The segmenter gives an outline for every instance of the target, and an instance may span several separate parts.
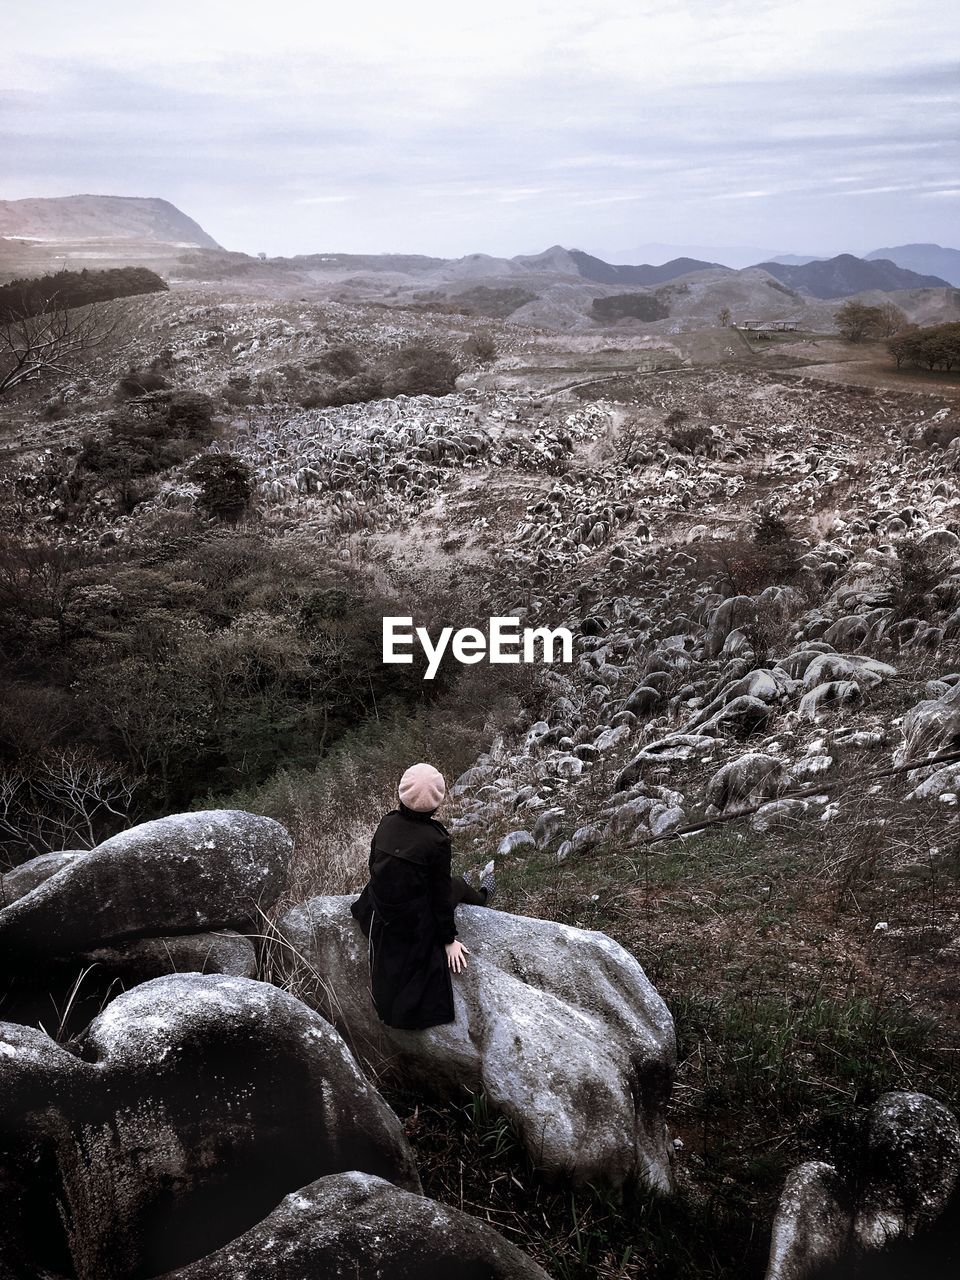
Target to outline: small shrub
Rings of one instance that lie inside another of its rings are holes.
[[[322,395],[320,402],[323,406],[335,407],[356,403],[363,403],[382,398],[387,393],[382,380],[375,371],[364,371],[340,383]]]
[[[402,394],[412,396],[420,395],[443,396],[455,390],[456,379],[461,371],[460,364],[453,354],[445,349],[419,342],[408,344],[397,353],[384,380],[384,390],[387,395],[394,396]]]
[[[904,538],[897,543],[898,567],[891,588],[891,602],[894,616],[897,620],[926,616],[930,608],[929,594],[938,583],[942,575],[937,551],[926,546],[914,539]]]
[[[196,504],[203,513],[218,520],[234,522],[250,507],[253,493],[252,474],[250,467],[238,456],[227,454],[208,454],[197,460],[189,469],[188,476],[200,486],[200,493]]]
[[[795,534],[789,523],[780,516],[771,511],[762,511],[754,524],[753,537],[755,544],[762,546],[775,546],[795,540]]]
[[[164,348],[150,363],[149,368],[151,372],[156,373],[168,372],[173,367],[174,361],[174,354],[172,348]]]
[[[705,455],[713,452],[714,441],[709,427],[700,423],[691,423],[678,428],[669,435],[668,442],[680,452]]]
[[[213,434],[213,401],[206,395],[198,391],[185,390],[173,393],[169,400],[166,410],[166,421],[171,434],[208,443]]]
[[[229,405],[236,407],[245,407],[257,402],[259,398],[250,375],[244,372],[236,372],[229,375],[226,384],[221,392],[223,400]]]
[[[343,379],[351,378],[359,374],[364,364],[363,359],[355,347],[345,344],[340,344],[328,348],[318,359],[314,365],[335,377]]]
[[[118,382],[116,390],[116,397],[118,401],[139,398],[149,393],[161,391],[168,389],[170,384],[160,373],[152,369],[138,369],[131,368]]]
[[[467,356],[475,360],[482,365],[491,364],[496,360],[498,353],[497,342],[490,332],[482,332],[470,336],[464,344],[464,351]]]

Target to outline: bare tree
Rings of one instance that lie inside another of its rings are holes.
[[[0,324],[0,397],[27,383],[39,381],[52,375],[71,375],[93,349],[118,336],[121,328],[121,314],[116,308],[105,308],[100,304],[69,308],[55,295],[42,313],[34,313],[26,302],[12,315],[9,311]]]
[[[9,850],[33,856],[39,852],[94,847],[105,833],[128,824],[135,794],[142,780],[115,762],[101,759],[88,748],[79,746],[58,750],[52,749],[17,767],[0,770],[0,839]]]

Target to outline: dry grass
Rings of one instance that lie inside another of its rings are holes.
[[[760,836],[739,822],[698,837],[630,852],[607,846],[563,864],[539,854],[501,869],[505,908],[603,930],[633,950],[675,1014],[681,1054],[670,1124],[685,1146],[680,1157],[681,1184],[692,1205],[710,1205],[707,1223],[695,1215],[683,1243],[669,1234],[658,1254],[614,1275],[761,1275],[766,1238],[751,1241],[757,1221],[768,1223],[787,1168],[819,1154],[854,1168],[859,1157],[861,1120],[876,1095],[890,1088],[922,1090],[954,1106],[960,1091],[960,1018],[956,1007],[960,906],[960,824],[935,810],[882,794],[861,794],[854,785],[845,791],[835,821]],[[687,1270],[674,1266],[683,1248]]]
[[[396,787],[401,774],[411,764],[425,759],[441,770],[449,785],[490,745],[497,732],[521,713],[525,704],[536,696],[531,682],[537,678],[532,668],[503,666],[491,668],[467,667],[441,695],[413,712],[368,722],[340,739],[336,747],[311,770],[281,771],[260,788],[237,793],[217,803],[269,816],[283,823],[294,838],[295,850],[286,893],[272,913],[274,917],[288,907],[315,895],[356,892],[365,880],[370,840],[382,815],[396,806]]]

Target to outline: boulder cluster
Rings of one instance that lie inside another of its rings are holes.
[[[198,1280],[243,1276],[304,1280],[313,1275],[535,1280],[546,1273],[484,1222],[425,1198],[404,1129],[348,1048],[387,1040],[408,1085],[454,1096],[483,1090],[495,1112],[506,1116],[549,1176],[671,1190],[672,1176],[665,1118],[676,1056],[672,1017],[634,959],[604,935],[473,908],[461,909],[477,962],[457,985],[457,1023],[424,1034],[381,1029],[369,997],[365,942],[344,898],[316,899],[287,913],[281,924],[285,939],[322,978],[315,1009],[273,983],[257,980],[256,938],[285,885],[292,841],[280,824],[239,810],[179,814],[130,828],[90,850],[43,855],[4,875],[0,936],[5,972],[16,975],[5,1006],[22,1020],[0,1022],[0,1179],[5,1191],[5,1221],[0,1237],[0,1276],[52,1280],[139,1280],[150,1275]],[[101,1009],[73,1034],[51,1035],[23,997],[64,966],[100,976]]]

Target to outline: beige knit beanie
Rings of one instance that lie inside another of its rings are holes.
[[[443,777],[439,771],[431,765],[422,762],[411,766],[405,771],[399,783],[398,792],[400,800],[407,808],[417,812],[430,812],[439,806],[445,796],[445,785]]]

